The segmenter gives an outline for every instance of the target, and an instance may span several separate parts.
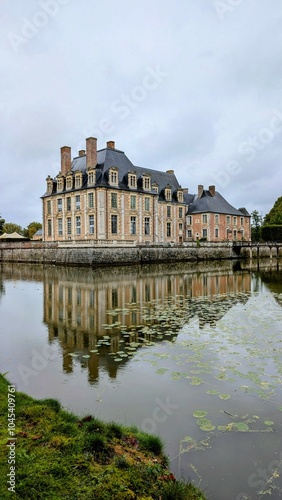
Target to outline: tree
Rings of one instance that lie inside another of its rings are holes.
[[[4,223],[2,229],[3,233],[7,233],[10,234],[14,232],[16,232],[22,235],[24,234],[24,231],[22,227],[21,226],[11,222],[9,223]]]
[[[0,235],[3,234],[3,227],[5,223],[5,220],[1,218],[1,214],[0,216]]]
[[[269,213],[265,216],[264,220],[263,225],[281,225],[282,223],[282,196],[277,199]]]
[[[24,235],[29,238],[32,239],[32,238],[37,231],[38,229],[42,229],[42,225],[40,222],[36,222],[34,221],[30,223],[24,231]]]
[[[262,237],[261,235],[262,217],[257,210],[254,210],[251,214],[252,219],[251,220],[251,237],[253,241],[261,241]]]

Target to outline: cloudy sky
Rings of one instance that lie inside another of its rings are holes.
[[[7,222],[15,222],[25,227],[32,221],[41,221],[41,196],[45,191],[46,175],[56,176],[60,168],[60,146],[71,145],[73,157],[85,146],[85,137],[92,136],[98,137],[98,148],[103,148],[107,140],[115,140],[117,148],[123,150],[134,164],[161,170],[174,169],[181,185],[189,188],[189,192],[196,192],[198,184],[215,184],[218,191],[233,205],[266,214],[281,194],[282,128],[282,107],[281,92],[282,0],[104,0],[100,2],[93,0],[0,0],[1,25],[0,52],[2,76],[0,81],[1,95],[1,155],[0,213]]]

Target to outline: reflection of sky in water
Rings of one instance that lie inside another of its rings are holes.
[[[241,492],[247,492],[246,498],[259,498],[258,491],[266,486],[259,476],[255,487],[254,475],[280,456],[282,428],[281,424],[282,332],[282,313],[278,274],[267,275],[265,285],[258,274],[245,273],[220,270],[194,274],[185,267],[177,270],[162,268],[162,273],[122,272],[115,270],[112,280],[110,274],[55,269],[33,272],[29,282],[28,267],[24,280],[12,273],[3,282],[5,289],[0,305],[2,344],[0,355],[1,370],[22,390],[37,397],[55,397],[72,410],[81,414],[93,413],[102,418],[145,427],[162,436],[171,459],[171,466],[176,475],[192,479],[203,488],[207,487],[207,496],[217,500],[238,499]],[[209,432],[201,429],[201,420],[192,415],[198,409],[206,412],[206,423],[214,429]],[[282,489],[280,477],[274,477],[269,485],[275,487],[271,496],[265,494],[262,498],[279,498],[278,488]],[[104,328],[108,323],[117,325],[111,329]],[[154,415],[161,415],[161,421],[155,421]],[[237,426],[244,428],[247,432],[239,432]],[[159,405],[168,407],[167,414]],[[266,426],[265,421],[274,422]]]

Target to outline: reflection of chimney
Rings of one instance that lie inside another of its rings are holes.
[[[198,185],[198,198],[201,198],[204,190],[204,186],[202,185]]]
[[[86,139],[86,167],[88,168],[92,168],[96,167],[97,163],[97,139],[92,137],[90,137]]]
[[[209,191],[212,196],[215,196],[215,186],[213,185],[211,186],[209,186]]]
[[[79,156],[84,156],[85,154],[85,150],[79,150]]]
[[[107,148],[114,149],[115,149],[115,142],[113,141],[108,141],[107,144]]]
[[[71,170],[71,148],[68,146],[63,146],[65,147],[61,147],[61,171],[62,175],[66,175],[67,172]]]

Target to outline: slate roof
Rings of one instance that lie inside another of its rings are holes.
[[[189,204],[188,210],[188,214],[192,214],[209,212],[221,214],[235,215],[240,216],[245,215],[249,215],[246,209],[236,209],[231,205],[221,196],[219,192],[215,191],[215,196],[212,196],[209,190],[203,190],[203,195],[199,198],[195,195],[193,202]]]
[[[136,191],[143,191],[142,186],[142,175],[151,175],[151,185],[157,182],[158,186],[159,200],[164,200],[164,189],[169,185],[171,188],[172,192],[172,201],[176,201],[176,197],[174,194],[181,187],[174,173],[169,173],[143,167],[134,165],[128,158],[123,151],[117,149],[107,148],[97,151],[96,182],[95,186],[102,186],[109,187],[108,179],[109,173],[109,169],[112,167],[117,167],[119,182],[117,188],[125,190]],[[82,171],[83,175],[83,182],[82,189],[87,187],[86,160],[86,155],[73,158],[71,170],[74,172],[78,171]],[[135,172],[137,175],[137,187],[136,189],[128,187],[128,172]],[[154,190],[146,191],[152,194],[157,194]],[[115,190],[115,185],[110,187]],[[48,195],[46,192],[44,196]]]

